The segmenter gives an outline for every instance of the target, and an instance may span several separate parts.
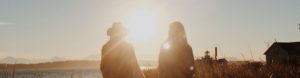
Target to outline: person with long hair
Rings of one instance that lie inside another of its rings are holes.
[[[161,49],[160,48],[159,61],[159,67],[158,65],[159,73],[159,78],[193,78],[194,71],[194,61],[193,52],[191,47],[188,43],[185,31],[183,26],[182,23],[178,22],[174,22],[170,24],[170,27],[168,39],[163,43]]]
[[[100,66],[103,77],[104,78],[144,78],[143,73],[142,73],[138,64],[137,59],[135,55],[134,47],[129,43],[125,40],[125,38],[127,34],[127,29],[124,27],[123,27],[121,23],[113,23],[112,27],[108,29],[107,34],[110,38],[108,42],[104,45],[102,49],[101,66]]]

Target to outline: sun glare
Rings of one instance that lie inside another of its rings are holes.
[[[164,44],[163,45],[164,50],[165,49],[169,49],[170,48],[170,44],[168,42]]]
[[[138,10],[140,11],[136,11],[129,15],[126,21],[126,27],[127,27],[129,31],[128,38],[130,41],[137,42],[144,42],[152,38],[156,33],[157,20],[157,16],[154,12],[147,10]]]

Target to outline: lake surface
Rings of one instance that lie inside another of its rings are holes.
[[[102,78],[102,75],[100,69],[79,69],[75,70],[67,69],[63,70],[61,69],[57,70],[53,69],[44,70],[38,69],[40,70],[32,69],[19,69],[21,70],[16,70],[14,74],[14,78]],[[1,70],[0,68],[0,78],[13,78],[13,71],[11,70]],[[149,69],[156,68],[155,66],[141,66],[141,69]]]
[[[102,76],[100,70],[44,70],[42,71],[16,71],[14,77],[15,78],[102,78]],[[11,71],[0,71],[0,78],[12,78],[13,74]]]

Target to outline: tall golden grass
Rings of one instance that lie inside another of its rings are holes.
[[[260,62],[245,62],[239,63],[219,64],[210,64],[212,65],[197,63],[196,61],[195,65],[196,67],[196,71],[194,75],[194,78],[300,78],[300,70],[299,66],[288,65],[284,65],[276,64],[278,65],[267,66]],[[147,78],[156,78],[158,77],[158,73],[157,69],[151,68],[147,69],[144,69],[143,71],[146,77]]]

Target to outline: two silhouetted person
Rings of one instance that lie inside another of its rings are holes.
[[[103,77],[104,78],[144,78],[143,74],[141,71],[136,59],[135,52],[133,47],[130,43],[126,42],[124,38],[125,38],[127,34],[127,30],[119,23],[114,23],[111,28],[108,29],[107,34],[110,38],[110,40],[103,46],[102,50],[101,69]],[[158,65],[159,78],[192,78],[194,73],[194,61],[193,52],[191,47],[188,43],[183,25],[179,22],[174,22],[170,24],[169,38],[168,36],[168,38],[163,44],[160,51],[159,58],[159,67]]]
[[[160,50],[159,59],[159,67],[158,65],[159,73],[159,78],[193,78],[194,70],[194,61],[193,52],[191,47],[188,43],[183,25],[179,22],[174,22],[170,24],[169,36],[168,38],[163,44]]]
[[[107,34],[110,38],[110,40],[103,46],[102,50],[101,69],[103,77],[104,78],[144,78],[143,74],[141,71],[136,58],[134,49],[132,45],[130,43],[126,42],[124,38],[125,38],[127,34],[127,30],[120,24],[122,23],[114,23],[111,28],[108,29]]]

